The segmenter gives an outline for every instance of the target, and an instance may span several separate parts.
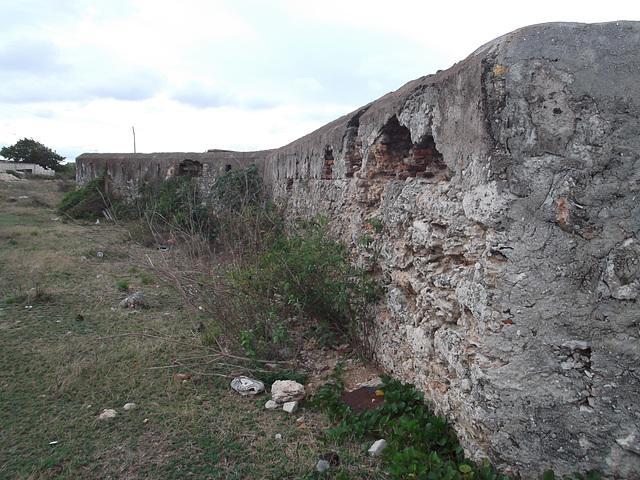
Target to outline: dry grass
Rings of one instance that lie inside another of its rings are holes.
[[[320,452],[339,450],[343,465],[332,470],[331,478],[381,478],[379,461],[364,456],[365,446],[355,442],[325,445],[317,438],[329,424],[323,416],[305,408],[296,416],[264,411],[265,397],[244,399],[228,388],[228,377],[249,367],[213,352],[193,327],[198,318],[181,297],[163,283],[153,281],[144,266],[168,261],[162,252],[133,244],[112,223],[82,224],[59,219],[54,207],[63,194],[56,181],[35,180],[20,182],[0,182],[0,349],[0,478],[201,478],[240,479],[263,478],[329,478],[329,474],[318,475],[313,472]],[[150,301],[149,309],[120,309],[119,303],[126,294],[118,290],[118,281],[128,281],[131,292],[141,290]],[[97,419],[104,408],[115,408],[119,414],[109,422]],[[187,382],[173,380],[175,373],[191,373]],[[122,406],[132,401],[138,408],[125,412]],[[284,439],[273,439],[278,432]]]

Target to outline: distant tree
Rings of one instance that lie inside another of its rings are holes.
[[[31,163],[39,165],[46,168],[50,168],[57,171],[63,168],[61,163],[65,158],[41,143],[31,139],[24,138],[18,141],[13,145],[0,149],[0,155],[7,159],[21,163]]]

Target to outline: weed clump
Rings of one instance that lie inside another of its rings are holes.
[[[266,199],[263,181],[257,168],[253,165],[227,171],[216,180],[208,196],[202,196],[191,178],[170,179],[155,187],[144,186],[136,203],[138,221],[132,224],[131,235],[145,245],[173,239],[168,254],[153,269],[154,278],[172,285],[194,311],[198,311],[203,328],[199,329],[203,343],[223,342],[242,350],[242,354],[252,357],[274,358],[281,349],[293,347],[309,324],[316,324],[315,333],[327,340],[342,338],[355,344],[360,338],[367,305],[376,300],[379,290],[376,281],[370,277],[365,269],[353,267],[348,247],[329,235],[327,218],[319,216],[308,220],[286,221],[279,205]]]
[[[368,276],[365,270],[354,267],[350,261],[350,253],[345,245],[331,237],[327,231],[327,218],[319,216],[311,220],[300,220],[282,232],[276,231],[274,235],[267,235],[249,260],[231,271],[232,286],[243,295],[244,301],[255,304],[254,312],[259,312],[251,321],[252,328],[244,333],[243,341],[247,345],[262,341],[283,344],[287,344],[288,319],[307,319],[347,341],[356,343],[359,339],[360,322],[366,316],[366,306],[377,299],[379,291],[377,282]]]
[[[62,199],[59,206],[59,212],[75,219],[91,220],[100,217],[106,209],[113,205],[113,198],[108,192],[108,185],[109,177],[105,168],[98,177],[88,182],[83,188],[74,190],[67,193]]]
[[[466,458],[455,433],[444,416],[433,413],[424,399],[424,394],[409,384],[404,384],[385,375],[381,376],[383,384],[380,388],[379,394],[384,396],[384,403],[372,410],[354,411],[339,399],[344,390],[342,365],[338,364],[331,377],[331,381],[324,385],[313,397],[312,404],[314,408],[326,411],[336,424],[325,431],[323,439],[325,443],[353,437],[372,440],[382,438],[386,439],[388,444],[382,453],[382,459],[385,463],[391,478],[399,479],[414,478],[418,479],[479,480],[509,480],[508,476],[502,474],[486,459],[480,464]],[[556,476],[552,470],[546,470],[542,480],[562,479],[567,480],[601,480],[598,472],[590,472],[585,476],[577,472],[570,476]]]

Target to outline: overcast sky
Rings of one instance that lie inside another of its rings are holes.
[[[553,21],[599,22],[621,20],[640,20],[640,3],[636,0],[579,1],[547,0],[532,1],[368,0],[4,0],[0,7],[0,146],[11,145],[25,136],[41,142],[71,160],[82,152],[133,152],[133,127],[135,127],[137,152],[204,151],[210,148],[251,150],[280,147],[418,77],[449,68],[488,41],[523,26]]]

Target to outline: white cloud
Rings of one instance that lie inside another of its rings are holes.
[[[515,8],[512,1],[496,0],[490,4],[475,1],[427,2],[420,0],[326,0],[320,3],[289,0],[181,0],[19,0],[3,6],[0,24],[0,144],[11,144],[23,137],[32,137],[71,159],[83,151],[132,151],[132,126],[136,127],[138,151],[275,148],[289,142],[415,78],[451,66],[491,39],[528,24],[560,20],[591,22],[623,19],[640,20],[640,6],[613,0],[604,5],[590,0],[561,2],[541,0],[527,9]]]

